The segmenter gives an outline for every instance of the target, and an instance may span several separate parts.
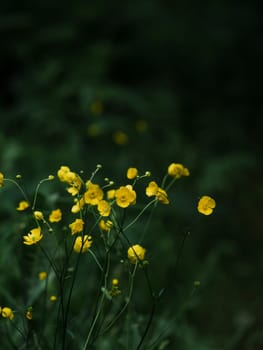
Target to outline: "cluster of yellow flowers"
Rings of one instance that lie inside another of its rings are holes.
[[[136,204],[137,196],[135,185],[138,180],[151,175],[148,170],[141,176],[137,168],[132,167],[127,170],[126,177],[131,183],[119,186],[118,188],[112,188],[115,182],[105,179],[106,184],[103,186],[93,182],[94,177],[96,173],[102,166],[98,165],[92,175],[88,180],[84,181],[81,175],[74,172],[67,166],[62,165],[57,172],[57,177],[60,182],[67,184],[66,190],[72,198],[70,210],[72,216],[77,215],[72,222],[65,224],[69,232],[74,238],[72,245],[72,250],[77,253],[84,253],[90,250],[93,242],[92,234],[86,232],[86,213],[92,210],[96,218],[94,227],[98,227],[101,232],[110,232],[114,227],[117,231],[118,224],[116,220],[116,206],[125,210],[127,208]],[[46,237],[45,228],[48,228],[48,232],[54,232],[52,225],[60,222],[65,218],[69,218],[68,214],[64,214],[61,208],[56,208],[47,213],[40,210],[36,210],[36,200],[37,196],[35,195],[32,206],[26,197],[17,204],[17,211],[26,211],[31,210],[31,214],[36,222],[36,227],[34,227],[25,235],[23,235],[23,243],[28,246],[39,244]],[[168,190],[173,182],[182,177],[190,175],[189,169],[178,163],[171,163],[167,168],[166,178],[171,177],[169,185],[165,187],[165,180],[160,187],[155,181],[150,181],[145,188],[145,196],[154,198],[149,204],[157,203],[159,202],[166,205],[170,203],[168,195]],[[145,261],[146,249],[136,242],[133,244],[129,242],[127,253],[127,260],[132,264],[144,265]],[[205,195],[200,198],[197,204],[197,209],[199,213],[206,215],[211,215],[216,205],[215,201],[212,197]],[[15,317],[13,312],[9,307],[0,308],[0,314],[11,321]],[[118,295],[120,292],[118,279],[112,279],[112,286],[109,294],[112,296]],[[0,172],[0,187],[3,187],[5,181],[15,182],[13,180],[5,178],[4,174]],[[38,275],[40,280],[44,280],[47,276],[46,272],[42,272]],[[27,310],[26,317],[32,319],[32,310]],[[55,177],[51,175],[45,180],[53,180]],[[56,300],[56,296],[52,296],[52,301]]]

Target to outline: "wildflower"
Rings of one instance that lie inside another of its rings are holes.
[[[113,286],[117,286],[119,284],[119,280],[117,278],[113,278],[115,279],[112,279],[112,284]]]
[[[143,247],[138,244],[137,244],[130,247],[129,248],[127,254],[128,252],[128,257],[129,261],[133,264],[135,264],[144,260],[145,255],[146,251]]]
[[[39,272],[38,276],[39,280],[45,280],[47,277],[47,272],[43,271],[41,272]]]
[[[10,320],[13,320],[14,316],[14,314],[11,308],[7,307],[3,307],[1,311],[1,314],[3,318],[6,318]]]
[[[205,215],[211,215],[216,205],[216,203],[214,199],[209,196],[205,196],[207,195],[201,197],[198,203],[197,209],[199,213],[201,213]]]
[[[111,207],[109,203],[105,200],[101,200],[101,202],[100,200],[97,206],[97,208],[101,216],[107,217],[109,216],[111,211]]]
[[[134,168],[132,167],[127,170],[127,175],[126,173],[127,178],[131,180],[132,179],[133,179],[138,175],[138,171],[137,168]]]
[[[183,176],[189,176],[190,174],[189,170],[181,164],[177,163],[171,163],[168,168],[168,174],[173,177],[177,178],[177,179]]]
[[[36,220],[43,220],[44,218],[44,216],[42,212],[40,211],[34,211],[34,213],[33,213]]]
[[[50,175],[48,176],[48,180],[51,180],[49,181],[54,180],[55,176],[53,175]]]
[[[53,222],[57,222],[61,221],[62,217],[62,213],[60,209],[55,209],[57,210],[53,210],[50,214],[49,217],[49,221],[53,223]]]
[[[167,193],[164,189],[160,188],[156,182],[155,181],[151,181],[147,187],[146,190],[146,194],[148,197],[155,196],[157,200],[164,204],[169,204],[169,201]]]
[[[113,297],[114,297],[120,294],[121,292],[121,290],[119,288],[119,280],[117,278],[113,278],[115,279],[112,279],[112,286],[110,291],[109,292],[110,296]]]
[[[41,233],[41,229],[42,228],[38,227],[33,229],[28,233],[28,235],[23,236],[24,241],[23,243],[27,245],[32,245],[38,243],[43,237],[43,235]]]
[[[99,225],[100,229],[104,231],[108,231],[112,228],[113,224],[112,221],[108,220],[106,221],[104,220],[100,220]]]
[[[3,173],[0,172],[0,187],[2,187],[4,182],[4,177]]]
[[[109,199],[110,200],[115,198],[115,194],[116,190],[112,189],[108,191],[107,192],[107,199]]]
[[[26,315],[25,315],[28,320],[32,320],[33,315],[32,314],[32,307],[28,308],[28,310],[26,311]]]
[[[121,131],[117,131],[113,134],[112,138],[113,136],[113,141],[118,145],[122,146],[128,143],[128,136],[125,132]]]
[[[73,248],[76,253],[83,253],[87,251],[90,247],[92,243],[92,239],[91,236],[85,235],[82,237],[83,236],[78,236],[75,240],[74,246]]]
[[[127,185],[125,186],[121,186],[115,193],[116,202],[119,207],[125,208],[132,204],[135,204],[136,200],[136,193],[133,189],[131,185]]]
[[[84,225],[84,221],[81,219],[76,219],[75,221],[70,224],[69,225],[69,226],[71,230],[71,234],[74,235],[75,233],[79,233],[83,231]]]
[[[71,212],[75,214],[79,212],[83,207],[85,203],[84,200],[83,196],[82,198],[81,198],[78,200],[76,200],[74,205],[72,206],[71,211]]]
[[[51,299],[49,300],[53,302],[57,300],[57,296],[53,295],[51,295],[49,299]]]
[[[24,201],[20,201],[17,208],[15,208],[19,211],[23,211],[26,210],[29,206],[29,205],[28,201],[22,200]]]
[[[99,185],[91,183],[89,180],[86,184],[87,188],[87,190],[84,194],[84,200],[86,204],[97,205],[103,198],[103,192]]]

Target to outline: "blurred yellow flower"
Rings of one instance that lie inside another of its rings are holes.
[[[24,201],[20,201],[17,208],[15,208],[19,211],[23,211],[27,209],[30,205],[27,201],[23,200]]]
[[[79,236],[75,239],[74,246],[73,248],[76,253],[83,253],[87,251],[90,247],[92,243],[92,239],[91,236],[85,235],[82,237],[83,236]]]
[[[148,197],[155,196],[157,200],[164,204],[169,204],[169,201],[167,193],[164,189],[160,188],[156,182],[155,181],[151,181],[147,187],[146,190],[146,194]]]
[[[101,101],[96,101],[92,102],[92,103],[90,107],[91,112],[94,114],[101,114],[103,111],[103,105]]]
[[[39,227],[32,229],[27,235],[23,236],[24,241],[23,243],[27,245],[32,245],[38,243],[43,237],[43,235],[41,233],[41,228]]]
[[[47,272],[43,271],[41,272],[39,272],[38,276],[39,280],[45,280],[47,277]]]
[[[107,199],[110,199],[108,200],[113,199],[115,198],[115,191],[117,190],[114,189],[110,189],[112,190],[108,190],[107,193]]]
[[[101,200],[101,202],[100,200],[97,206],[97,208],[101,216],[107,217],[109,216],[111,211],[111,207],[109,203],[105,200]]]
[[[125,208],[132,204],[135,204],[136,200],[136,193],[133,189],[131,185],[127,185],[125,186],[121,186],[115,193],[116,202],[119,207]]]
[[[43,220],[44,216],[42,212],[40,211],[34,211],[34,213],[33,213],[36,220]]]
[[[74,205],[72,206],[71,211],[71,212],[75,214],[79,212],[83,207],[85,203],[84,204],[84,199],[83,197],[78,200],[76,200]]]
[[[4,177],[3,173],[0,172],[0,187],[2,187],[4,182]]]
[[[62,213],[60,209],[55,209],[57,210],[53,210],[50,214],[49,217],[49,221],[52,222],[57,222],[61,221],[62,217]]]
[[[3,307],[1,311],[1,314],[3,318],[6,318],[10,320],[13,320],[14,316],[14,314],[11,308],[7,307]]]
[[[126,175],[128,179],[134,179],[138,174],[138,172],[137,168],[131,167],[127,170],[127,174]]]
[[[201,197],[198,203],[197,209],[199,213],[201,213],[205,215],[209,215],[212,214],[213,211],[216,206],[216,203],[214,199],[209,196],[205,196],[207,195]]]
[[[100,229],[104,231],[108,231],[112,228],[113,224],[112,221],[108,220],[106,221],[102,219],[101,221],[100,219],[99,225]]]
[[[84,194],[84,200],[86,204],[95,205],[97,205],[103,198],[103,192],[99,185],[91,183],[89,180],[86,184],[87,188],[87,190]]]
[[[32,320],[32,310],[30,309],[29,308],[26,312],[26,317],[28,320]]]
[[[128,253],[127,251],[129,261],[133,264],[136,264],[138,262],[143,261],[145,256],[146,250],[141,245],[137,244],[130,247],[129,246]]]
[[[112,138],[113,136],[113,141],[118,145],[122,146],[127,144],[128,142],[128,136],[125,132],[121,131],[117,131],[113,134]]]
[[[69,226],[71,230],[71,234],[73,235],[73,234],[82,232],[84,227],[84,222],[83,220],[78,218],[79,219],[77,219],[73,222],[70,224],[69,225]]]
[[[57,296],[53,295],[50,296],[50,301],[54,302],[55,301],[57,300]]]
[[[173,177],[178,178],[182,177],[183,176],[189,176],[190,174],[189,170],[181,164],[179,163],[171,163],[168,167],[168,174]]]

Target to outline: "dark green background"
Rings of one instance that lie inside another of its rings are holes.
[[[191,176],[178,183],[171,193],[171,207],[160,210],[160,217],[155,219],[151,236],[145,240],[154,252],[152,267],[160,281],[157,288],[169,285],[160,307],[159,321],[163,320],[163,329],[169,322],[169,310],[176,312],[196,279],[202,280],[196,301],[167,335],[175,349],[222,349],[259,350],[263,347],[262,324],[263,289],[262,280],[262,150],[261,146],[262,124],[262,77],[261,70],[263,55],[259,1],[210,1],[199,3],[195,1],[62,1],[50,1],[24,1],[1,2],[0,23],[1,54],[0,59],[0,113],[1,117],[0,140],[0,171],[9,177],[22,174],[29,188],[42,178],[56,171],[60,165],[69,165],[75,171],[84,170],[90,174],[98,162],[103,165],[102,174],[123,183],[127,167],[136,166],[143,172],[150,169],[154,178],[161,180],[170,162],[181,162],[190,169]],[[217,207],[212,217],[204,217],[196,212],[196,202],[202,194],[209,194],[217,200]],[[174,276],[174,263],[183,234],[189,231],[190,235],[186,241],[177,274]],[[114,143],[112,136],[118,129],[128,134],[128,143],[121,146]],[[1,193],[1,217],[4,229],[11,209]],[[103,112],[97,115],[91,112],[91,104],[95,101],[103,102]],[[135,125],[138,120],[146,120],[148,127],[144,132],[137,132]],[[92,123],[100,131],[96,137],[91,137],[87,131]],[[164,263],[160,272],[160,260]]]

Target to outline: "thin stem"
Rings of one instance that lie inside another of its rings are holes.
[[[135,219],[130,222],[127,226],[122,229],[123,233],[124,232],[134,224],[136,223],[136,222],[140,217],[152,204],[156,202],[156,199],[153,200],[147,204],[135,218]]]

